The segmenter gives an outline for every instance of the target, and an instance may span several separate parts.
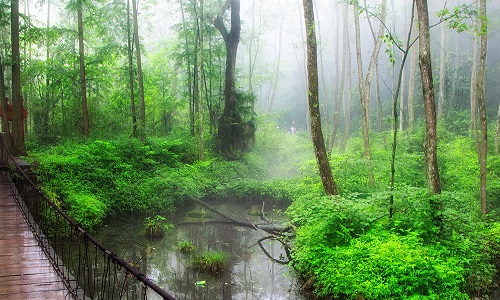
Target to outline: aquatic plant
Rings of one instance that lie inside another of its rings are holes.
[[[167,223],[167,219],[160,215],[158,215],[152,218],[150,217],[145,218],[145,235],[151,238],[160,238],[164,236],[164,232],[169,229],[173,227],[173,224],[171,224]]]
[[[177,251],[183,254],[188,254],[193,253],[196,249],[196,248],[191,241],[180,241],[177,247]]]
[[[191,263],[192,267],[198,270],[209,273],[218,273],[222,271],[224,267],[227,260],[227,254],[221,251],[209,251],[196,254]]]

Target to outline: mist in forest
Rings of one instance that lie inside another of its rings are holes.
[[[251,90],[257,96],[256,111],[260,114],[278,114],[277,122],[279,127],[290,129],[292,125],[298,130],[307,130],[307,85],[305,61],[305,32],[301,0],[279,0],[275,1],[253,0],[241,0],[242,34],[238,50],[237,75],[238,89]],[[350,55],[352,65],[344,67],[351,73],[351,109],[352,129],[359,128],[359,101],[354,18],[354,6],[348,6],[348,16],[343,15],[342,1],[314,0],[317,31],[320,100],[324,130],[331,131],[334,112],[345,113],[347,102],[347,81],[341,91],[341,81],[346,75],[342,73],[342,66],[346,61],[346,55]],[[471,27],[460,33],[455,29],[449,28],[450,22],[439,18],[437,12],[446,9],[452,10],[458,6],[476,9],[475,0],[430,1],[431,36],[432,58],[436,99],[439,95],[441,60],[445,59],[445,85],[444,114],[451,119],[456,112],[469,110],[469,92],[471,68],[474,50],[474,18],[466,18],[461,21]],[[140,34],[145,64],[151,62],[150,58],[180,42],[174,25],[182,23],[180,1],[149,1],[139,1],[139,14]],[[380,92],[382,115],[387,118],[391,117],[392,94],[395,89],[402,52],[388,42],[382,44],[378,60],[378,72],[372,77],[371,94],[371,119],[377,115],[377,85]],[[500,23],[499,18],[500,2],[489,1],[488,55],[486,75],[487,105],[488,118],[494,119],[497,112],[500,90],[500,55],[496,50],[500,45]],[[374,37],[379,27],[380,1],[361,1],[360,5],[367,9],[360,12],[360,27],[361,53],[365,77],[374,44]],[[412,1],[401,1],[389,0],[384,32],[389,33],[402,45],[406,43],[412,16]],[[64,4],[56,1],[52,5],[50,17],[51,27],[66,22],[72,22]],[[29,5],[24,7],[24,11],[36,17],[40,25],[46,24],[47,5],[28,1]],[[422,117],[421,91],[417,63],[414,86],[416,119]],[[408,57],[405,67],[400,103],[404,106],[408,97],[411,62]],[[346,54],[343,49],[343,21],[347,17],[350,52]],[[207,1],[204,22],[210,23],[209,17],[216,15],[217,4]],[[403,122],[408,122],[407,107],[401,111]],[[336,104],[335,99],[341,96],[341,100]],[[414,31],[412,39],[417,37]]]

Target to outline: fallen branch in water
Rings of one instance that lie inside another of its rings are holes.
[[[274,225],[264,224],[254,224],[247,220],[238,220],[228,216],[210,205],[205,202],[190,195],[186,195],[186,198],[202,206],[216,214],[224,218],[234,224],[240,226],[253,228],[262,230],[268,233],[275,235],[279,235],[281,236],[288,232],[292,230],[292,226],[282,227],[278,227]]]
[[[270,235],[262,238],[257,241],[257,243],[266,256],[273,262],[285,265],[289,263],[291,259],[290,251],[290,247],[288,244],[278,237],[274,235]],[[287,256],[287,260],[279,259],[274,258],[264,247],[262,243],[264,241],[269,239],[275,241],[277,241],[281,243],[285,252]]]

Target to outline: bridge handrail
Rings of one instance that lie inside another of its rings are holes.
[[[9,167],[12,175],[9,175],[14,195],[20,204],[27,221],[40,245],[61,277],[69,292],[76,299],[118,299],[134,297],[138,299],[147,299],[147,288],[151,289],[156,294],[164,299],[173,300],[176,299],[149,279],[143,274],[108,249],[83,229],[58,206],[43,193],[23,169],[12,155],[6,145],[3,135],[0,135],[1,145],[1,159],[2,167]],[[141,291],[137,291],[138,287],[128,281],[131,277],[143,284]]]

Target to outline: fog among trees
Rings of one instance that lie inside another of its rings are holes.
[[[189,196],[253,199],[270,198],[288,201],[287,214],[294,226],[293,265],[316,295],[327,297],[359,296],[365,299],[409,298],[418,295],[436,299],[486,295],[498,282],[500,243],[498,239],[500,116],[500,51],[500,2],[488,0],[405,1],[387,0],[69,0],[26,0],[22,1],[0,1],[0,72],[0,93],[4,136],[15,156],[33,153],[46,190],[90,226],[98,225],[106,216],[123,212],[172,211]],[[362,270],[343,264],[357,257],[373,269]],[[88,222],[80,210],[92,202],[96,221]],[[388,261],[402,262],[400,269],[384,265]],[[95,162],[95,170],[85,165],[90,156]],[[376,276],[387,271],[394,281]],[[131,190],[136,178],[141,178],[137,188]],[[381,281],[370,286],[373,276]],[[406,290],[398,290],[397,286],[412,286]]]

